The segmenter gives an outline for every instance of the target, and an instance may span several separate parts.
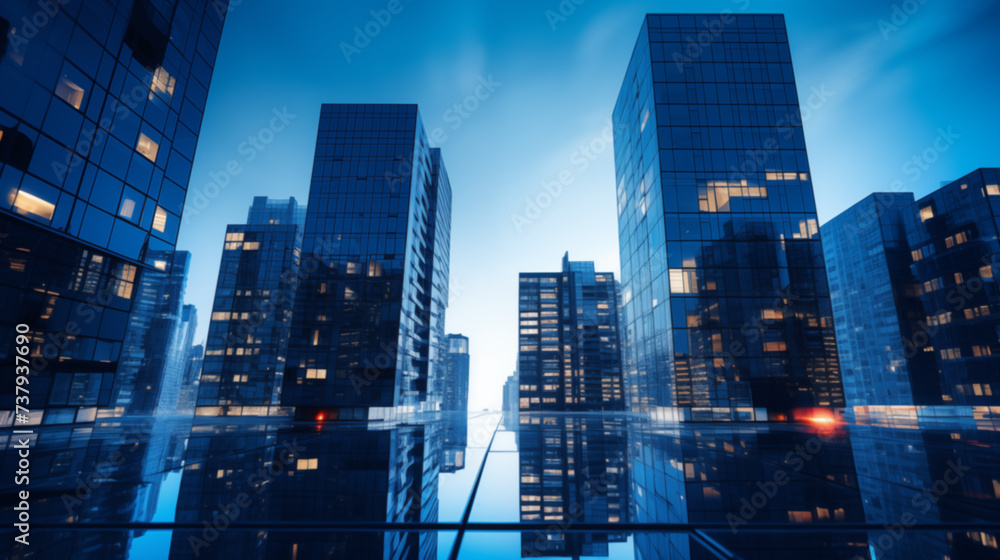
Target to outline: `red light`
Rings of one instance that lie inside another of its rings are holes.
[[[316,421],[324,421],[326,416],[325,415],[325,414],[321,412],[322,413],[317,414],[316,419]]]

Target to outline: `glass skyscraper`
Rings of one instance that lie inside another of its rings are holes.
[[[122,345],[142,277],[167,261],[160,257],[174,248],[192,164],[228,1],[104,0],[81,2],[41,2],[13,0],[0,4],[0,176],[0,301],[5,312],[0,320],[0,335],[12,341],[16,324],[28,324],[32,340],[31,423],[92,421],[98,407],[110,406]],[[64,384],[67,375],[74,390],[67,399],[53,399],[53,391]],[[11,384],[0,390],[6,409],[13,401]],[[12,424],[10,409],[0,412],[0,425]],[[0,349],[0,358],[12,362],[11,344]]]
[[[915,326],[908,347],[920,352],[933,353],[937,366],[936,401],[946,405],[993,406],[1000,404],[1000,382],[997,377],[1000,367],[1000,287],[997,282],[1000,268],[1000,168],[977,170],[916,201],[914,208],[905,215],[912,262],[911,268],[918,283],[925,320]]]
[[[918,200],[908,193],[877,194],[867,198],[824,225],[835,317],[849,403],[854,406],[904,405],[932,406],[936,405],[997,406],[1000,389],[995,373],[1000,370],[1000,290],[995,279],[1000,272],[1000,169],[979,169]]]
[[[229,225],[227,229],[198,391],[196,414],[200,416],[265,416],[279,413],[281,385],[287,355],[296,288],[299,281],[301,251],[306,209],[294,199],[271,200],[266,197],[255,197],[245,225]]]
[[[306,222],[301,279],[297,290],[290,348],[283,383],[281,404],[295,407],[297,418],[366,419],[404,410],[435,409],[440,405],[439,393],[434,387],[444,362],[444,315],[448,300],[451,188],[439,149],[430,148],[416,105],[374,105],[324,104],[321,111]]]
[[[921,399],[921,372],[929,361],[933,367],[933,357],[921,352],[911,352],[903,343],[912,337],[912,326],[924,318],[910,267],[911,257],[906,238],[904,215],[911,210],[914,200],[912,193],[877,193],[866,198],[821,227],[847,404],[851,406],[870,405],[888,405],[909,406],[928,403],[925,393]]]
[[[441,467],[441,472],[454,472],[464,468],[466,448],[468,443],[468,409],[470,368],[469,339],[461,334],[448,334],[445,339],[446,349],[442,380],[440,384],[441,410],[446,412],[449,421],[445,423],[442,439],[443,445]]]
[[[622,285],[623,358],[630,408],[680,419],[709,420],[781,419],[802,408],[844,406],[827,280],[785,25],[781,15],[646,15],[613,115]],[[685,38],[701,34],[711,38],[692,47]]]
[[[613,273],[596,273],[593,262],[571,262],[567,253],[563,258],[561,273],[521,273],[519,279],[519,411],[600,410],[622,410],[623,397],[617,309],[618,305],[617,286]]]

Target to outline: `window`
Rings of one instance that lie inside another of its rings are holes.
[[[79,111],[81,107],[85,90],[64,74],[55,88],[55,94]]]
[[[157,156],[159,145],[143,133],[140,133],[136,148],[137,151],[151,161],[155,162]]]
[[[326,379],[327,369],[316,369],[310,368],[306,370],[306,379]]]
[[[980,274],[981,278],[986,279],[991,279],[994,277],[993,270],[991,265],[986,265],[980,268]]]
[[[172,97],[175,91],[176,79],[169,74],[163,67],[158,67],[153,76],[150,91],[149,99],[152,99],[156,93],[165,93],[168,97]]]
[[[919,212],[920,217],[922,222],[925,222],[930,219],[934,217],[934,212],[932,207],[928,206],[927,207],[921,208]]]
[[[136,210],[137,208],[137,201],[131,198],[123,197],[119,211],[119,216],[132,220],[137,214]]]
[[[674,269],[670,269],[669,276],[671,293],[684,294],[691,294],[698,293],[697,275],[695,270]]]
[[[18,193],[14,201],[14,207],[19,214],[30,215],[37,216],[46,220],[51,220],[54,212],[54,204],[21,189]]]
[[[1000,185],[995,184],[986,185],[986,191],[988,196],[1000,196]]]
[[[165,232],[167,221],[168,216],[166,211],[161,206],[157,206],[154,216],[152,227],[157,231],[161,232]]]
[[[296,470],[316,470],[318,467],[318,458],[311,458],[309,459],[298,459],[296,465]]]
[[[246,251],[254,251],[259,249],[259,242],[245,242],[243,245],[243,250]]]

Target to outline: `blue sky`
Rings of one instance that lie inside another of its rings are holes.
[[[452,291],[446,329],[470,336],[472,363],[470,409],[499,408],[502,383],[517,365],[517,273],[557,270],[564,251],[575,260],[594,260],[599,270],[619,272],[613,154],[608,127],[613,106],[645,12],[785,13],[801,103],[813,105],[802,112],[821,223],[873,191],[906,190],[922,195],[978,167],[1000,166],[1000,112],[997,108],[1000,4],[986,0],[830,1],[702,0],[692,1],[510,0],[503,2],[396,0],[273,3],[247,0],[231,0],[232,6],[225,28],[198,145],[178,247],[194,253],[186,298],[199,309],[198,341],[205,338],[227,223],[243,223],[254,196],[307,198],[320,104],[343,102],[418,103],[428,132],[436,130],[453,188],[451,275]],[[541,194],[561,176],[567,184],[552,198]],[[366,42],[357,36],[356,27],[378,32]],[[528,213],[526,199],[549,204]]]

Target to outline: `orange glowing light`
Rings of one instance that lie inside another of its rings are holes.
[[[318,415],[317,413],[316,420],[319,421],[324,421],[325,419],[325,414],[323,413],[319,413]]]

